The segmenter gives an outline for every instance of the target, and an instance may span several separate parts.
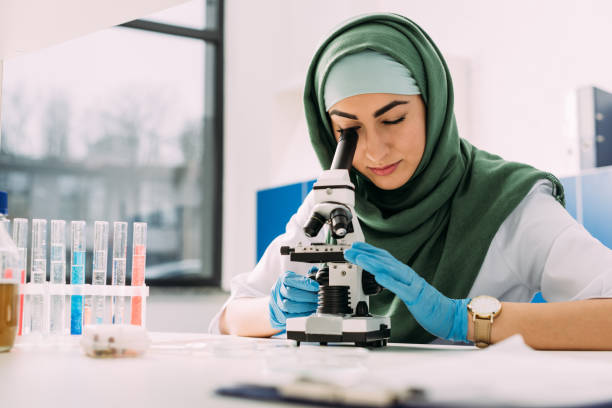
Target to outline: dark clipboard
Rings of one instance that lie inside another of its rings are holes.
[[[424,392],[420,389],[410,389],[397,398],[384,398],[377,403],[370,404],[364,403],[355,404],[349,401],[343,401],[342,397],[337,396],[332,393],[324,393],[318,392],[310,396],[306,396],[307,392],[298,394],[287,393],[286,389],[282,391],[279,387],[266,385],[254,384],[239,384],[231,386],[218,388],[215,392],[218,395],[261,401],[290,403],[323,407],[356,408],[384,407],[387,408],[403,408],[429,407],[436,406],[426,402]]]
[[[238,384],[231,386],[218,388],[215,392],[217,395],[269,402],[306,405],[321,407],[356,408],[444,408],[442,407],[455,408],[474,407],[474,405],[439,403],[428,401],[424,392],[420,389],[414,389],[412,392],[404,393],[404,396],[384,404],[363,404],[345,403],[337,400],[320,398],[310,398],[302,396],[293,396],[282,393],[278,387],[274,386],[254,384]],[[605,401],[597,403],[590,403],[582,405],[577,405],[574,407],[589,408],[612,408],[612,401]],[[498,408],[502,407],[511,406],[498,403],[487,405],[485,400],[481,402],[480,407],[490,406]],[[563,408],[571,408],[571,405],[564,405]]]

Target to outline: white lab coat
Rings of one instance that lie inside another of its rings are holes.
[[[497,297],[500,301],[529,302],[537,291],[541,291],[547,301],[565,301],[583,299],[612,297],[612,251],[590,235],[552,196],[552,183],[547,180],[540,180],[501,225],[491,243],[478,275],[467,297],[486,295]],[[311,240],[304,236],[302,227],[309,216],[313,203],[313,196],[311,192],[288,223],[285,233],[273,240],[256,266],[252,271],[238,275],[231,281],[231,296],[212,320],[209,327],[210,333],[219,333],[219,315],[231,300],[238,298],[268,296],[279,275],[288,270],[305,275],[312,265],[289,261],[289,256],[280,256],[280,247],[284,245],[294,246],[300,242],[306,245],[309,241],[322,242],[322,235]]]

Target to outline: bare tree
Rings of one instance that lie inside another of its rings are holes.
[[[71,111],[69,102],[64,94],[55,93],[48,101],[43,114],[43,127],[47,146],[46,153],[48,157],[57,158],[59,159],[68,156],[68,141]]]
[[[2,128],[2,142],[0,145],[0,153],[12,155],[18,155],[28,151],[32,146],[32,142],[28,137],[26,131],[32,116],[33,108],[25,89],[21,84],[15,84],[14,89],[7,86],[4,92],[3,99]]]
[[[164,120],[165,106],[167,102],[163,97],[162,93],[150,90],[141,92],[130,89],[121,92],[110,100],[112,101],[103,105],[107,107],[99,113],[99,124],[101,128],[101,137],[89,146],[89,157],[94,159],[94,161],[118,164],[137,165],[158,163],[160,159],[160,148],[161,138],[159,129]]]
[[[202,156],[203,140],[204,136],[203,131],[204,118],[200,118],[198,119],[190,120],[185,122],[179,137],[182,154],[185,162],[188,163],[200,161]]]

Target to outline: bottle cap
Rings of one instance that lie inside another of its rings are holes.
[[[8,196],[7,192],[1,191],[0,192],[0,214],[8,215]]]

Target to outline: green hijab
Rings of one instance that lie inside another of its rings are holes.
[[[505,161],[497,156],[478,149],[459,137],[453,110],[453,89],[449,70],[439,50],[426,33],[411,20],[397,14],[378,13],[358,16],[344,23],[330,34],[314,55],[306,80],[304,96],[305,112],[312,145],[323,168],[330,168],[336,144],[323,100],[324,85],[331,66],[346,55],[370,49],[390,56],[407,67],[413,75],[421,91],[426,107],[426,147],[420,163],[411,179],[396,190],[381,190],[355,169],[351,169],[351,178],[356,187],[356,211],[367,242],[388,251],[395,257],[408,265],[446,296],[459,299],[467,296],[480,269],[492,239],[503,222],[539,179],[552,180],[554,197],[564,206],[563,187],[554,176],[524,164]],[[387,289],[370,299],[370,309],[373,314],[391,316],[391,340],[397,342],[429,342],[435,338],[418,324],[401,300]]]

